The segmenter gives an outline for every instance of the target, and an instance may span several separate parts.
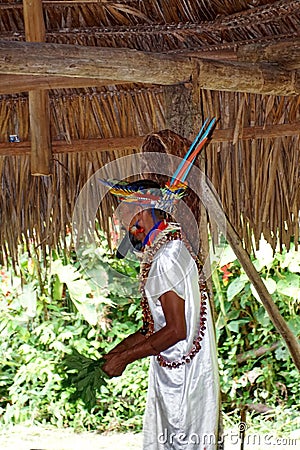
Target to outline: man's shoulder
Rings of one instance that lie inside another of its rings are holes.
[[[165,266],[169,266],[175,263],[181,265],[190,264],[194,262],[193,258],[182,240],[177,239],[175,240],[171,240],[163,244],[156,253],[154,257],[153,262],[159,265],[163,264]]]

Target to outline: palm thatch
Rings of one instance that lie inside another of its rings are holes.
[[[252,248],[252,233],[257,243],[262,233],[275,249],[278,238],[281,246],[299,240],[300,180],[299,165],[300,105],[299,94],[299,77],[300,57],[295,45],[300,39],[300,0],[262,0],[208,1],[150,0],[144,3],[137,0],[100,1],[86,0],[45,0],[41,2],[45,32],[44,42],[59,54],[65,44],[85,48],[132,50],[160,56],[158,62],[167,58],[173,61],[193,62],[194,66],[190,77],[179,82],[160,82],[162,67],[158,67],[152,83],[137,80],[133,69],[131,79],[105,79],[98,73],[73,77],[66,74],[55,76],[36,66],[36,72],[28,65],[25,52],[23,70],[5,54],[6,48],[14,52],[13,44],[37,39],[26,28],[26,15],[21,1],[2,0],[0,5],[0,78],[0,172],[2,187],[0,198],[0,237],[2,262],[8,254],[16,261],[18,243],[31,240],[44,251],[64,244],[66,231],[70,227],[75,203],[79,193],[89,177],[108,162],[141,150],[152,151],[156,149],[181,156],[200,127],[205,117],[217,116],[218,122],[212,139],[200,161],[201,167],[212,182],[222,202],[225,213],[250,253]],[[49,96],[49,109],[47,118],[41,126],[48,124],[52,147],[51,176],[35,176],[31,174],[32,144],[35,131],[30,98],[28,91],[46,91]],[[112,203],[105,198],[98,213],[103,229],[109,228],[108,217],[112,211]],[[190,206],[199,220],[199,203],[191,197]],[[20,142],[9,142],[9,135],[17,135]],[[41,51],[40,60],[47,64],[47,55]],[[211,67],[207,72],[207,80],[201,79],[201,73]],[[220,87],[224,76],[224,90]]]

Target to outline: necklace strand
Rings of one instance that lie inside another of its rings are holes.
[[[182,237],[181,229],[177,226],[173,227],[170,225],[157,236],[156,240],[145,252],[141,265],[140,280],[141,303],[143,318],[143,326],[141,331],[147,338],[154,333],[154,322],[147,298],[145,292],[145,286],[152,263],[155,255],[160,248],[168,242],[175,240],[181,240],[185,245],[196,263],[199,274],[199,285],[201,298],[199,324],[198,329],[197,336],[194,338],[191,350],[179,360],[170,361],[162,356],[161,354],[157,355],[157,360],[160,366],[172,369],[177,368],[191,361],[201,349],[201,342],[205,334],[206,326],[206,321],[208,292],[206,284],[201,274],[202,270],[202,266],[198,258],[192,250],[188,242]]]

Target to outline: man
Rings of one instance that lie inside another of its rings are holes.
[[[119,207],[122,224],[142,243],[143,255],[141,262],[141,289],[144,324],[143,328],[124,340],[105,356],[106,362],[102,369],[111,377],[121,375],[128,364],[140,358],[151,356],[148,396],[144,420],[144,450],[179,449],[192,449],[209,450],[216,449],[219,412],[219,386],[214,332],[205,281],[200,276],[196,262],[178,224],[169,223],[163,218],[166,213],[159,208],[161,204],[159,187],[148,180],[143,180],[128,185],[124,203]]]

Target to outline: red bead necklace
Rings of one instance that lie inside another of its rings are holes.
[[[161,354],[157,355],[157,360],[162,367],[166,367],[170,369],[177,368],[191,361],[200,350],[206,327],[207,302],[209,295],[205,281],[202,277],[202,265],[192,250],[188,242],[184,239],[183,239],[180,227],[176,224],[169,224],[166,228],[160,231],[153,244],[146,248],[144,252],[141,264],[140,279],[140,291],[142,296],[141,303],[143,318],[143,323],[142,332],[147,338],[154,333],[154,322],[147,298],[145,292],[145,286],[154,257],[158,250],[166,243],[173,240],[179,240],[183,241],[191,255],[196,262],[199,274],[199,285],[201,298],[199,324],[197,335],[194,339],[191,350],[179,360],[170,361],[162,356]]]

